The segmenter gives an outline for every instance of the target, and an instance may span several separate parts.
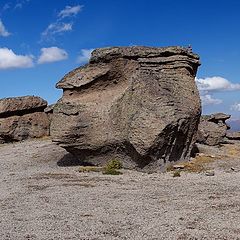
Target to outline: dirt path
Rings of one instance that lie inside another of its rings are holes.
[[[111,240],[124,239],[208,239],[240,239],[240,171],[240,159],[238,155],[239,146],[225,146],[214,154],[221,153],[225,160],[217,160],[210,164],[215,170],[215,175],[210,177],[203,174],[190,173],[182,172],[181,177],[173,178],[171,173],[159,174],[161,173],[148,174],[125,170],[122,176],[109,176],[98,173],[78,173],[78,166],[64,167],[58,166],[57,162],[65,156],[66,152],[48,140],[38,140],[0,146],[0,240],[10,240],[34,239],[43,240],[74,239],[107,239]],[[59,161],[59,164],[63,163],[67,159]],[[230,169],[234,165],[234,171]]]

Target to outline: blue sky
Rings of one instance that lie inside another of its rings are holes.
[[[224,112],[232,114],[234,118],[240,118],[240,13],[240,0],[203,0],[199,1],[187,0],[81,0],[0,0],[0,77],[1,85],[0,98],[13,96],[38,95],[53,103],[61,97],[61,90],[55,89],[55,84],[68,72],[86,62],[92,49],[100,47],[142,45],[151,46],[192,45],[194,51],[200,55],[202,64],[198,72],[197,81],[203,102],[203,113]]]

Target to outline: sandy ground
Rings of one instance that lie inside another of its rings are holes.
[[[79,173],[76,166],[62,167],[62,163],[72,159],[62,159],[67,153],[49,140],[36,140],[0,146],[0,240],[6,240],[39,239],[43,240],[74,239],[112,239],[172,239],[240,239],[240,171],[240,165],[239,146],[229,145],[217,150],[213,150],[217,160],[210,164],[215,170],[215,176],[206,176],[204,172],[200,173],[194,173],[182,172],[180,177],[173,178],[172,172],[149,174],[124,170],[123,175],[115,176],[102,175],[101,173]],[[217,156],[221,152],[221,159]]]

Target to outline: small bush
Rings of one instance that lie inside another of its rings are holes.
[[[180,177],[181,175],[181,171],[177,170],[173,172],[173,177]]]
[[[108,169],[110,168],[105,168],[102,173],[108,175],[119,175],[123,174],[119,171],[115,169],[110,169],[112,168]]]
[[[109,161],[106,166],[107,168],[112,169],[121,169],[123,167],[121,162],[119,160],[115,159],[114,159],[110,161]]]
[[[123,174],[119,171],[116,171],[122,168],[122,164],[119,160],[115,159],[114,159],[110,161],[109,161],[104,168],[103,173],[104,174],[114,175],[118,175]]]

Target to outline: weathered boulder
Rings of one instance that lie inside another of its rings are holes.
[[[197,141],[200,143],[212,146],[217,145],[224,142],[224,139],[226,135],[229,128],[229,127],[225,121],[231,117],[231,115],[229,115],[222,113],[215,113],[217,114],[205,115],[201,116],[201,120],[198,128],[198,132]]]
[[[199,63],[199,57],[186,49],[179,47],[156,48],[146,47],[114,47],[99,49],[93,51],[90,63],[69,73],[57,84],[57,88],[63,88],[63,95],[54,108],[51,126],[51,135],[54,141],[71,153],[77,156],[82,162],[86,161],[91,164],[100,165],[111,159],[117,158],[122,161],[125,167],[147,170],[156,170],[164,167],[168,161],[188,160],[196,136],[201,110],[199,94],[194,80]]]
[[[49,130],[50,122],[47,115],[44,111],[47,105],[46,101],[39,97],[31,96],[24,96],[26,97],[6,98],[0,100],[0,143],[10,142],[15,141],[20,141],[29,138],[35,138],[49,135]]]
[[[240,140],[240,132],[227,132],[226,137],[231,140]]]

